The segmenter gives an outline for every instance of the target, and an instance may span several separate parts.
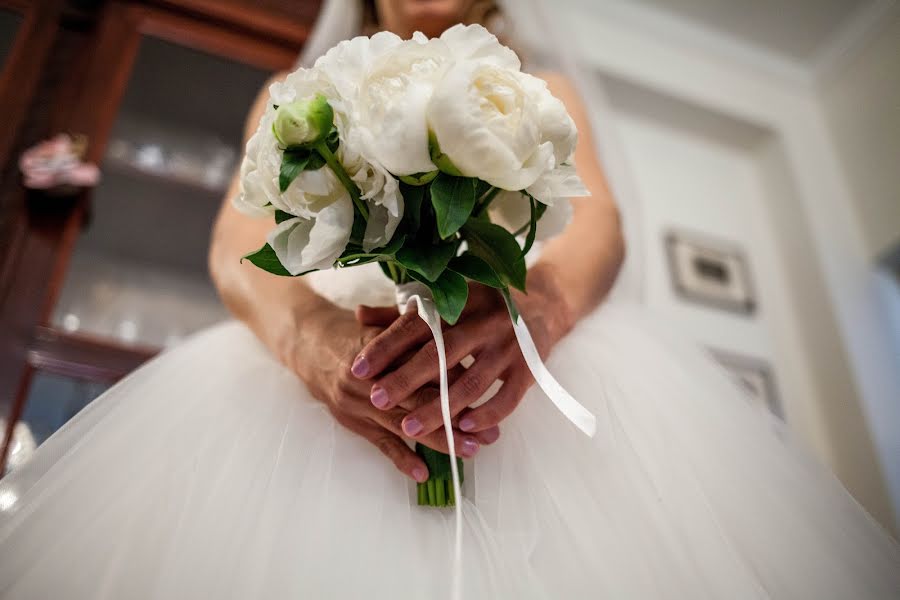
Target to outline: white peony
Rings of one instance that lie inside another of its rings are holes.
[[[359,154],[354,152],[351,144],[346,144],[341,147],[339,157],[342,164],[352,180],[360,189],[362,199],[366,201],[369,214],[369,218],[363,240],[363,248],[366,252],[389,243],[402,218],[404,210],[404,202],[397,180],[380,165],[367,161]]]
[[[312,270],[331,268],[336,260],[343,252],[349,240],[353,221],[353,206],[348,194],[323,206],[313,218],[296,217],[281,222],[267,235],[267,241],[273,249],[282,265],[294,276]]]
[[[517,71],[477,62],[462,62],[450,69],[437,87],[427,109],[427,119],[442,152],[464,176],[479,178],[497,187],[508,190],[519,190],[529,187],[544,173],[555,167],[553,143],[543,139],[539,126],[539,105],[528,95],[522,83],[523,75]]]
[[[425,111],[435,86],[441,78],[449,57],[449,49],[438,39],[428,40],[419,34],[377,57],[369,64],[359,84],[359,92],[355,102],[357,108],[352,126],[361,141],[361,146],[366,154],[377,159],[390,173],[400,176],[436,170],[430,158],[428,146],[428,134]]]

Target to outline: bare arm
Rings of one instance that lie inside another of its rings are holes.
[[[592,197],[573,199],[574,217],[563,233],[546,244],[535,267],[546,267],[554,274],[561,289],[565,291],[565,297],[573,323],[594,309],[611,288],[624,258],[625,247],[620,225],[618,209],[594,150],[594,142],[586,110],[574,86],[565,78],[556,74],[543,74],[552,93],[565,104],[578,129],[579,135],[575,158],[578,173],[591,193]]]
[[[263,245],[267,233],[273,225],[267,220],[251,218],[238,212],[229,201],[239,192],[239,176],[235,174],[213,228],[209,257],[210,273],[224,303],[235,316],[246,323],[280,360],[289,364],[297,338],[295,332],[320,312],[335,308],[329,302],[318,295],[300,278],[275,277],[246,261],[241,264],[241,257]],[[245,127],[245,142],[254,133],[265,110],[268,97],[267,84],[257,98],[248,115]]]

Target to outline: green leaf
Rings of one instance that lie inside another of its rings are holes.
[[[452,326],[456,323],[464,308],[468,297],[468,286],[464,277],[450,270],[446,270],[434,281],[430,281],[415,271],[409,271],[410,277],[424,284],[431,290],[437,310],[445,321]]]
[[[405,229],[411,237],[415,235],[419,229],[421,221],[421,212],[423,202],[427,187],[421,186],[414,186],[400,182],[400,190],[404,200],[404,206],[403,225]]]
[[[395,234],[390,242],[382,247],[373,249],[367,253],[360,245],[351,243],[347,246],[342,254],[337,260],[338,263],[345,264],[353,261],[353,264],[347,266],[355,266],[368,263],[377,260],[383,260],[387,257],[393,257],[396,252],[401,248],[407,237],[403,234]]]
[[[530,220],[528,226],[528,233],[526,237],[525,245],[522,251],[523,258],[529,252],[535,240],[537,224],[539,220],[543,215],[546,210],[547,206],[536,199],[530,194],[522,192],[528,198],[530,205]]]
[[[282,193],[286,191],[290,185],[303,170],[316,170],[322,167],[325,163],[324,159],[313,149],[302,147],[290,147],[283,151],[282,161],[279,174],[279,188]]]
[[[296,217],[282,210],[276,209],[275,212],[275,221],[277,225],[285,221]]]
[[[501,281],[499,277],[487,262],[470,252],[466,252],[461,255],[456,257],[451,260],[448,266],[449,269],[464,276],[469,279],[494,288],[506,288],[505,284]]]
[[[521,249],[512,234],[499,226],[480,219],[469,219],[463,229],[463,237],[466,241],[471,252],[485,261],[494,271],[505,285],[510,285],[525,292],[526,273],[526,267]]]
[[[476,194],[478,179],[458,177],[441,173],[432,183],[430,188],[432,204],[436,215],[438,232],[441,238],[446,239],[456,233],[465,223],[471,214],[478,196]]]
[[[267,243],[257,251],[242,257],[241,262],[245,259],[248,260],[257,267],[275,275],[292,277],[293,276],[280,262],[273,248]]]
[[[403,266],[424,276],[428,281],[432,282],[438,279],[456,253],[458,246],[458,242],[451,242],[434,245],[408,246],[401,248],[396,254],[396,258]]]

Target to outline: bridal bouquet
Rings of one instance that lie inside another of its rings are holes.
[[[454,325],[466,305],[469,280],[496,288],[506,299],[520,344],[540,385],[549,377],[543,366],[509,295],[510,287],[526,291],[525,255],[536,239],[557,233],[568,222],[570,197],[588,195],[571,162],[576,142],[576,127],[561,102],[550,93],[544,81],[521,71],[519,58],[481,26],[458,26],[431,40],[420,34],[406,41],[388,31],[339,43],[308,69],[300,69],[270,87],[270,103],[247,147],[241,168],[241,193],[234,201],[237,208],[250,215],[275,218],[265,246],[244,258],[275,275],[298,276],[320,269],[350,267],[375,262],[407,297],[415,293],[423,319],[433,307],[436,323],[429,323],[437,340],[440,336],[440,319]],[[420,505],[453,506],[458,487],[449,484],[461,465],[445,455],[420,446],[416,449],[425,459],[432,477],[417,489]],[[452,452],[448,406],[443,414]],[[446,400],[446,372],[443,368],[442,399]]]

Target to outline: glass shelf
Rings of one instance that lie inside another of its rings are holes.
[[[147,36],[142,43],[101,164],[102,180],[92,194],[91,210],[86,226],[75,247],[61,294],[53,311],[51,325],[60,330],[108,339],[112,342],[143,347],[165,347],[196,331],[229,316],[218,298],[206,268],[210,230],[240,156],[244,119],[253,100],[270,73],[235,62]]]

